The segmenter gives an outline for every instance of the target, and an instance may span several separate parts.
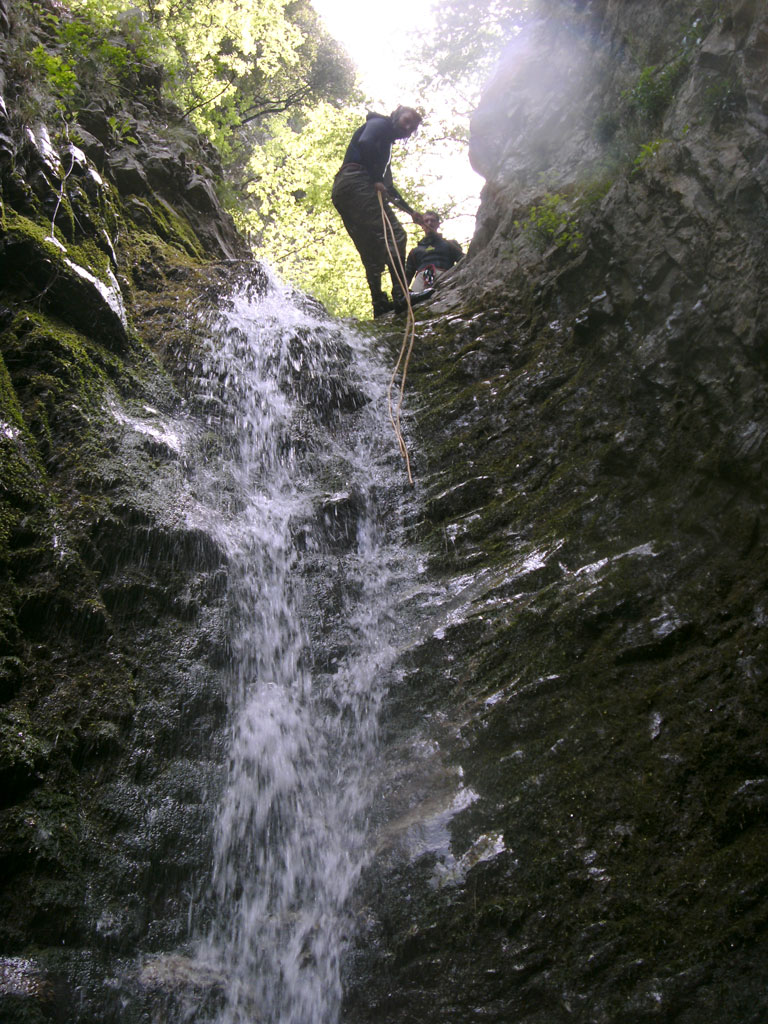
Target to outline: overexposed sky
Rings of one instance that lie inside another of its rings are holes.
[[[312,0],[313,6],[323,19],[330,34],[344,45],[358,69],[362,87],[372,100],[383,105],[389,111],[399,104],[409,102],[408,91],[415,88],[414,74],[405,69],[403,58],[415,32],[428,31],[434,20],[430,0],[389,0],[381,5],[345,0]]]
[[[434,22],[433,0],[387,0],[384,5],[371,5],[359,0],[312,0],[312,4],[323,20],[330,34],[344,46],[357,68],[361,86],[371,103],[371,108],[387,114],[398,105],[415,103],[418,73],[406,65],[405,54],[417,44],[416,34],[429,32]],[[447,237],[454,237],[466,245],[474,229],[474,219],[483,179],[472,170],[465,150],[458,153],[440,150],[420,162],[419,168],[430,180],[430,205],[443,205],[451,196],[459,201],[464,215],[445,220],[440,230]],[[435,105],[439,108],[439,98],[435,96]]]

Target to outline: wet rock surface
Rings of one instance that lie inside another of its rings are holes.
[[[512,44],[474,119],[471,153],[487,179],[470,259],[418,313],[418,340],[408,380],[413,392],[412,451],[425,513],[420,532],[431,549],[433,627],[405,656],[406,676],[386,712],[394,734],[412,738],[411,767],[393,801],[410,808],[400,846],[375,857],[360,907],[368,931],[350,973],[347,1021],[600,1021],[759,1021],[765,1017],[766,894],[766,692],[765,399],[768,194],[765,189],[766,13],[760,4],[719,4],[707,20],[697,5],[555,4]],[[453,781],[441,826],[426,798],[438,768]],[[626,106],[656,82],[659,104],[646,119]],[[613,129],[610,144],[595,135],[594,124]]]
[[[406,523],[425,570],[398,610],[402,650],[386,705],[375,852],[356,904],[359,938],[348,963],[345,1020],[352,1022],[703,1022],[754,1024],[765,1019],[766,836],[768,808],[765,491],[768,175],[768,24],[760,2],[646,3],[542,3],[542,16],[510,49],[473,122],[472,160],[488,179],[470,257],[421,308],[406,420],[418,490]],[[4,883],[0,921],[0,1017],[9,1021],[156,1020],[217,1012],[223,980],[184,955],[190,911],[203,914],[214,800],[225,752],[228,554],[192,508],[195,470],[221,450],[225,397],[199,391],[201,308],[220,302],[235,271],[266,287],[215,198],[215,158],[182,124],[165,134],[148,105],[117,112],[95,100],[81,111],[77,144],[0,118],[2,180],[0,361],[0,860]],[[322,557],[341,563],[352,547],[363,497],[333,469],[295,532],[314,599],[315,671],[333,673],[343,644],[345,599]],[[365,402],[345,372],[350,352],[340,343],[324,377],[306,355],[308,338],[298,330],[287,375],[307,408],[294,444],[307,455],[313,431]],[[11,31],[11,6],[0,0],[0,33]],[[400,494],[387,494],[386,515],[401,516]],[[127,127],[119,139],[109,125],[116,113]]]
[[[112,109],[96,98],[65,137],[39,123],[24,127],[11,114],[13,103],[0,105],[2,216],[0,223],[0,455],[3,464],[0,491],[0,861],[3,879],[0,936],[0,1018],[8,1022],[120,1018],[121,996],[103,981],[126,951],[168,949],[188,934],[189,906],[199,900],[210,860],[211,816],[221,769],[225,700],[227,554],[195,515],[189,466],[206,458],[205,416],[193,413],[189,385],[200,359],[200,302],[228,288],[228,276],[246,249],[215,196],[210,153],[185,125],[162,143],[157,110],[136,108],[130,141],[108,130]],[[135,159],[144,170],[140,190],[122,172]],[[0,31],[14,31],[2,5]],[[84,992],[102,992],[96,1010]],[[180,304],[190,311],[182,326],[176,313]],[[10,97],[18,84],[0,77]]]

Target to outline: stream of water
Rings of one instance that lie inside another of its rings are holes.
[[[342,999],[342,959],[355,926],[349,900],[369,850],[368,819],[377,771],[379,707],[392,678],[398,629],[396,604],[405,582],[417,567],[398,539],[403,474],[386,414],[387,369],[367,342],[271,281],[267,288],[246,284],[222,305],[198,384],[213,433],[224,447],[199,470],[195,485],[211,512],[209,525],[229,555],[231,603],[231,729],[227,776],[217,815],[212,885],[214,913],[197,953],[220,981],[215,1024],[335,1024]]]

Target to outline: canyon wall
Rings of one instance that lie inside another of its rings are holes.
[[[400,652],[382,707],[377,805],[371,810],[370,860],[354,901],[342,1016],[349,1024],[466,1021],[755,1024],[765,1018],[767,754],[766,434],[768,159],[768,11],[758,0],[688,3],[541,0],[537,18],[509,45],[473,119],[470,159],[486,180],[470,253],[419,310],[404,418],[417,488],[381,486],[386,519],[402,525],[419,572],[393,615]],[[13,112],[24,90],[7,59],[1,84],[0,527],[0,862],[4,871],[0,933],[0,1015],[10,1022],[211,1019],[220,982],[189,957],[190,918],[205,921],[215,798],[227,758],[230,566],[226,548],[190,511],[190,480],[220,454],[221,399],[199,390],[207,333],[203,311],[223,304],[235,277],[260,294],[268,285],[217,199],[217,157],[160,98],[157,68],[122,108],[93,97],[67,135],[52,115],[21,127]],[[328,637],[314,657],[327,675],[343,652],[337,584],[323,583],[299,522],[297,561],[317,598],[307,629]],[[306,436],[361,405],[335,365],[297,381],[308,410]],[[339,564],[354,543],[357,498],[332,474],[313,500]],[[375,326],[386,357],[400,346],[400,321]],[[14,12],[0,0],[4,56],[11,54]],[[298,332],[299,351],[314,351],[311,336]]]
[[[486,179],[469,258],[445,278],[428,308],[421,307],[409,387],[414,389],[415,472],[426,501],[423,528],[445,587],[454,593],[453,621],[407,657],[411,671],[389,709],[399,734],[432,740],[423,762],[454,772],[441,803],[415,781],[398,836],[369,879],[369,960],[361,954],[362,985],[350,995],[349,1021],[633,1022],[758,1021],[766,1014],[764,979],[768,786],[766,753],[766,419],[768,164],[768,11],[761,3],[594,2],[541,4],[539,18],[510,43],[473,118],[470,159]]]

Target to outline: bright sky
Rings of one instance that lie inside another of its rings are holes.
[[[312,4],[323,19],[331,35],[344,45],[358,69],[363,88],[375,102],[382,103],[389,111],[400,103],[407,103],[405,92],[414,85],[413,78],[404,68],[403,57],[409,42],[409,33],[428,30],[433,20],[430,0],[421,0],[420,4],[411,0],[388,0],[383,6],[347,0],[312,0]]]
[[[357,67],[363,91],[370,97],[373,109],[388,113],[401,103],[407,104],[416,100],[416,81],[419,76],[405,65],[405,53],[414,44],[414,33],[428,32],[433,22],[432,3],[428,0],[388,0],[383,6],[347,0],[312,0],[313,6],[321,16],[330,34],[344,46]],[[466,152],[446,158],[444,153],[436,152],[434,160],[421,166],[435,181],[431,204],[441,205],[449,194],[459,200],[464,216],[445,220],[440,232],[463,243],[468,242],[474,229],[474,218],[483,179],[471,169]]]

